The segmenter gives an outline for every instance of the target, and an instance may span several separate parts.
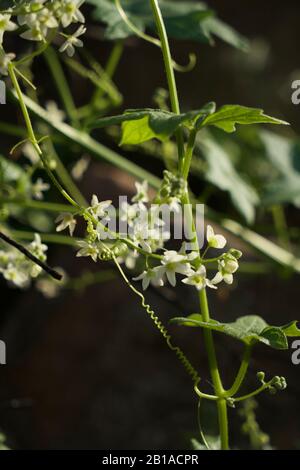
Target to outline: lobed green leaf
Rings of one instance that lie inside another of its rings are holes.
[[[223,130],[229,133],[236,131],[236,125],[239,124],[245,125],[266,123],[268,124],[285,125],[289,125],[287,122],[274,118],[264,114],[263,110],[255,108],[253,108],[237,105],[223,105],[219,110],[212,114],[208,116],[204,120],[201,124],[201,127],[208,126],[214,126]]]
[[[211,113],[215,110],[215,103],[209,103],[201,109],[178,115],[171,112],[158,109],[143,109],[127,110],[121,115],[99,119],[90,125],[90,129],[100,128],[113,125],[122,125],[122,134],[121,145],[136,145],[145,142],[154,138],[164,141],[170,138],[176,132],[179,127],[183,125],[188,128],[192,128],[204,120]]]
[[[202,315],[198,314],[194,314],[187,317],[181,317],[173,318],[170,322],[186,326],[199,327],[226,334],[239,340],[248,345],[252,345],[258,342],[260,342],[272,348],[281,350],[288,349],[287,337],[295,337],[300,336],[300,331],[297,327],[297,322],[293,322],[287,325],[281,327],[268,325],[264,319],[256,315],[245,316],[238,318],[235,322],[229,323],[222,323],[215,320],[211,320],[208,322],[203,321]]]

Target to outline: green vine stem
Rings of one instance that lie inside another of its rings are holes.
[[[28,133],[28,138],[40,158],[49,177],[53,183],[68,202],[72,205],[76,207],[80,208],[76,202],[72,199],[59,182],[48,167],[48,165],[44,157],[34,132],[28,111],[26,105],[24,101],[22,92],[17,79],[15,72],[15,66],[12,62],[8,66],[8,71],[14,88],[17,94],[21,109],[25,122]]]
[[[250,345],[246,345],[245,348],[240,368],[237,374],[233,384],[231,388],[227,391],[225,395],[229,397],[231,397],[235,395],[241,387],[247,373],[250,359],[251,355],[252,349]]]
[[[172,111],[176,114],[180,114],[180,108],[178,96],[176,83],[175,74],[172,62],[172,58],[170,50],[169,43],[164,23],[160,9],[159,4],[157,0],[150,0],[158,33],[160,39],[162,52],[163,55],[166,73],[170,96],[171,106]],[[183,162],[184,154],[184,142],[183,133],[181,129],[179,129],[176,134],[177,143],[178,147],[179,165],[181,166]]]
[[[225,392],[222,383],[219,372],[212,331],[206,329],[203,333],[209,362],[210,372],[212,378],[216,396],[218,397],[217,403],[219,426],[221,441],[221,448],[226,451],[229,447],[228,440],[228,429],[227,406],[226,398],[224,396]],[[174,113],[179,114],[180,112],[176,83],[168,39],[158,0],[151,0],[151,4],[160,39],[170,94],[172,109]],[[179,171],[183,178],[187,179],[188,177],[195,141],[195,134],[191,133],[185,154],[182,158],[182,133],[178,140],[179,154]],[[193,213],[189,198],[188,190],[187,189],[181,201],[185,207],[185,214],[187,226],[190,232],[190,238],[194,243],[200,254],[193,216]],[[210,316],[206,292],[203,288],[199,294],[200,307],[204,322],[210,322]]]

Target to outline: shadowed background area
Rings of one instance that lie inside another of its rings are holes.
[[[108,270],[107,280],[80,291],[66,290],[57,298],[47,299],[33,288],[23,292],[8,288],[4,281],[0,281],[1,306],[0,337],[7,343],[7,366],[0,366],[0,426],[13,449],[189,449],[191,437],[198,437],[197,404],[190,379],[164,343],[137,300],[118,277],[111,278],[110,267],[75,258],[75,251],[67,247],[51,247],[49,259],[52,266],[62,266],[71,278],[88,271]],[[284,5],[278,0],[267,6],[256,0],[245,0],[241,5],[233,0],[221,2],[211,0],[207,4],[217,10],[220,17],[250,39],[252,46],[249,54],[243,54],[219,42],[213,47],[186,42],[171,41],[177,63],[186,63],[188,51],[197,52],[198,64],[190,74],[178,74],[178,86],[183,109],[196,109],[212,99],[219,104],[236,103],[264,108],[267,113],[291,121],[294,134],[300,134],[300,108],[291,104],[291,81],[300,77],[299,55],[297,49],[300,9],[298,0],[291,0]],[[263,275],[238,275],[233,286],[220,288],[216,294],[210,292],[211,310],[219,320],[231,321],[240,315],[259,314],[272,324],[284,324],[299,317],[298,296],[299,276],[277,269]],[[259,346],[254,354],[249,382],[252,387],[256,384],[255,372],[265,369],[271,375],[285,375],[289,389],[274,396],[261,395],[257,414],[261,428],[272,436],[271,445],[280,448],[297,448],[300,444],[299,366],[291,365],[291,351],[279,352]],[[151,107],[154,88],[166,86],[159,50],[136,39],[130,39],[114,80],[124,96],[124,108]],[[134,194],[134,180],[124,173],[103,163],[92,161],[80,187],[88,200],[94,192],[101,200],[110,199],[117,200],[118,194]],[[146,298],[166,324],[171,317],[197,312],[197,297],[192,290],[180,285],[176,292],[167,288],[160,292],[150,288]],[[208,377],[202,338],[197,331],[171,326],[174,337],[198,367],[202,377]],[[240,361],[241,347],[220,335],[217,339],[217,350],[226,385],[230,384]],[[78,105],[85,104],[89,93],[88,85],[72,73],[68,77]],[[104,64],[111,48],[109,41],[97,42],[89,37],[86,42],[96,57]],[[241,417],[230,410],[233,442],[247,447],[247,439],[240,435]],[[132,155],[131,157],[161,177],[161,163],[145,156]],[[43,64],[40,60],[34,68],[35,79],[44,85],[55,98]],[[215,415],[208,405],[203,411],[205,427],[214,430]],[[252,252],[233,236],[228,239],[228,245],[239,248],[251,258]],[[287,218],[299,227],[299,213],[292,206],[287,208]],[[220,203],[225,213],[227,201],[219,196],[212,202]],[[5,120],[8,108],[0,107],[1,120]],[[204,388],[210,391],[210,383],[204,379]]]

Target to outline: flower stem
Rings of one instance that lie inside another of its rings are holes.
[[[234,382],[231,388],[227,391],[226,392],[226,396],[231,397],[237,393],[241,386],[245,378],[248,368],[252,350],[251,346],[247,345],[245,348],[240,368],[237,374]]]
[[[14,68],[15,67],[13,63],[8,64],[8,70],[12,83],[17,95],[25,122],[28,133],[28,138],[32,144],[35,150],[40,158],[49,177],[53,183],[57,188],[64,198],[73,206],[78,207],[78,204],[72,198],[64,189],[52,172],[49,168],[46,159],[45,159],[35,135],[30,118],[23,96],[22,92],[17,79]]]
[[[205,344],[208,356],[210,371],[213,382],[215,393],[218,398],[217,402],[219,423],[221,442],[221,449],[228,450],[228,430],[227,407],[226,399],[224,397],[224,391],[218,368],[212,332],[205,329],[204,334]],[[162,49],[171,100],[172,111],[179,115],[180,111],[176,83],[168,39],[158,0],[150,0],[158,32],[162,45]],[[190,136],[185,155],[184,154],[183,135],[181,130],[177,136],[179,158],[179,170],[182,177],[187,180],[190,168],[196,136],[196,133],[192,131]],[[192,210],[189,197],[188,190],[186,190],[181,202],[185,207],[185,220],[190,237],[199,253],[200,253]],[[205,288],[199,292],[199,298],[202,315],[205,322],[209,322],[210,318],[206,293]]]

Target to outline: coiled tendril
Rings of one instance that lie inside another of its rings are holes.
[[[116,265],[121,275],[128,286],[141,300],[141,304],[143,308],[144,308],[156,327],[161,334],[165,340],[168,346],[176,355],[179,360],[182,364],[186,371],[191,377],[194,383],[194,384],[198,384],[200,380],[200,377],[197,371],[186,356],[180,347],[172,344],[171,340],[171,336],[168,330],[160,320],[159,318],[151,308],[151,307],[148,303],[147,305],[144,295],[133,286],[130,282],[116,258],[113,254],[112,258]]]

